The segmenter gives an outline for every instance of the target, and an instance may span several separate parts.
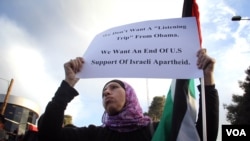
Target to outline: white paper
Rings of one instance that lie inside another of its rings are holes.
[[[197,59],[196,54],[200,47],[199,39],[196,21],[195,17],[190,17],[184,18],[169,19],[146,21],[121,26],[109,29],[97,35],[93,40],[86,51],[83,56],[85,62],[81,72],[77,75],[81,78],[110,78],[114,77],[139,78],[169,78],[188,79],[202,77],[203,75],[202,71],[198,69],[196,65]]]

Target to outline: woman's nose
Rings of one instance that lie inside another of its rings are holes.
[[[111,94],[110,93],[110,92],[107,88],[105,91],[104,89],[103,96],[105,96],[105,97]]]

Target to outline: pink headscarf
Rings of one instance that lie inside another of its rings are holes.
[[[133,88],[127,83],[125,82],[121,82],[123,83],[125,87],[126,97],[126,101],[125,105],[122,110],[118,114],[113,116],[109,116],[105,111],[102,118],[103,126],[109,127],[111,129],[120,132],[128,132],[133,131],[140,128],[148,125],[151,121],[151,120],[148,116],[144,116],[143,113],[142,108],[141,108],[136,95]],[[119,80],[114,80],[117,81],[121,81]],[[111,79],[110,83],[112,81]],[[107,85],[109,83],[108,81]]]

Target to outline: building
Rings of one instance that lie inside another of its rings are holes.
[[[40,111],[40,107],[34,102],[30,100],[20,97],[12,95],[9,95],[6,108],[4,114],[6,120],[5,125],[6,130],[11,134],[17,135],[21,135],[25,133],[26,130],[30,128],[30,125],[36,125],[36,122],[39,116]],[[4,102],[4,100],[6,95],[4,94],[0,94],[0,105],[1,107]]]

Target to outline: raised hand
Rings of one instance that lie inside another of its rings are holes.
[[[79,78],[76,77],[76,74],[81,71],[82,66],[84,62],[83,58],[81,57],[76,57],[76,59],[72,59],[64,64],[65,74],[65,80],[70,86],[74,87],[74,85],[78,82]]]

